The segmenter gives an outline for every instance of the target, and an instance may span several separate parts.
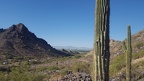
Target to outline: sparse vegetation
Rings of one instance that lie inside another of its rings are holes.
[[[50,66],[46,68],[50,71],[54,70],[58,70],[60,69],[56,66]]]
[[[13,67],[11,68],[11,72],[7,73],[8,72],[2,72],[1,70],[0,75],[0,80],[3,81],[42,81],[43,79],[44,78],[48,76],[42,74],[42,75],[29,72],[29,69],[27,65],[23,65],[21,66]]]
[[[20,81],[25,81],[25,80],[30,81],[41,81],[51,79],[55,79],[53,78],[59,77],[59,79],[64,76],[68,74],[69,71],[73,73],[77,73],[78,71],[85,72],[86,72],[92,76],[93,76],[93,72],[92,68],[95,66],[92,63],[92,56],[91,54],[87,55],[80,54],[68,57],[62,57],[54,58],[47,60],[44,62],[34,64],[28,61],[24,60],[20,61],[22,62],[19,64],[24,66],[18,66],[20,65],[15,66],[7,67],[4,68],[5,70],[1,70],[0,75],[0,80],[3,81],[13,81],[15,77],[13,76],[18,75],[20,75],[16,77],[19,77],[26,76],[20,79],[21,78],[16,78]],[[114,77],[118,75],[118,73],[121,73],[125,76],[126,64],[125,63],[126,58],[125,57],[126,54],[121,54],[111,59],[110,68],[110,77]],[[140,61],[140,62],[133,64],[132,65],[132,75],[135,79],[139,80],[141,78],[142,80],[142,73],[139,72],[139,71],[143,72],[144,68],[143,63],[143,61]],[[144,57],[144,52],[143,50],[132,54],[132,60],[140,59],[140,58]],[[5,69],[11,69],[8,71]],[[4,66],[10,66],[8,65],[10,64],[6,65]],[[57,65],[57,61],[58,63],[58,68]]]
[[[137,42],[134,46],[134,48],[140,49],[140,48],[144,46],[144,43],[142,42]]]
[[[78,55],[74,55],[72,58],[78,59],[82,57],[82,55],[76,54]]]
[[[141,57],[144,57],[144,50],[143,50],[141,51],[140,51],[137,53],[132,54],[132,59],[134,59],[132,60],[137,59]]]
[[[75,72],[79,72],[77,71],[82,72],[86,72],[86,71],[90,73],[89,69],[88,69],[90,65],[86,64],[88,63],[82,62],[77,62],[73,64],[71,68],[72,71]]]
[[[110,77],[114,76],[114,74],[115,76],[117,72],[118,73],[122,68],[126,67],[125,59],[126,61],[125,56],[125,54],[122,54],[115,57],[115,58],[111,60],[110,69]]]
[[[125,59],[126,54],[121,54],[117,56],[111,60],[110,69],[110,77],[113,77],[119,75],[118,73],[123,73],[124,75],[126,68],[125,69],[126,66],[126,62],[125,64],[126,57]],[[133,78],[135,76],[140,76],[140,73],[136,74],[138,73],[136,72],[135,71],[140,68],[143,69],[144,69],[143,63],[143,59],[142,61],[138,62],[140,61],[134,63],[134,65],[132,62],[132,74]],[[132,55],[132,59],[133,61],[140,58],[144,57],[144,51],[143,50],[137,53],[133,53]],[[143,72],[143,71],[144,70],[140,71]]]

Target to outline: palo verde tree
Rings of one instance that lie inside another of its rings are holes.
[[[109,25],[110,9],[110,0],[96,0],[95,21],[95,32],[94,47],[94,61],[95,65],[94,70],[95,68],[94,75],[94,81],[109,81],[109,66],[110,58],[109,43]]]

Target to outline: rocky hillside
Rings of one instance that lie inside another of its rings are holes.
[[[144,30],[141,31],[133,35],[132,36],[132,40],[133,52],[137,52],[140,51],[144,49]]]
[[[136,53],[144,49],[144,30],[141,31],[133,35],[132,36],[132,42],[133,52]],[[124,50],[122,42],[125,42],[125,44],[128,42],[126,41],[127,39],[123,40],[125,41],[119,41],[111,39],[110,42],[110,47],[111,57],[114,57],[120,54],[123,54],[124,52]]]
[[[110,81],[125,81],[126,77],[126,67],[125,69],[126,65],[126,60],[125,56],[126,56],[124,51],[124,47],[123,42],[125,42],[125,45],[127,45],[127,39],[123,40],[123,41],[119,41],[111,39],[110,42],[110,48],[111,58],[110,63],[111,61],[110,66]],[[137,33],[132,35],[132,47],[133,51],[132,58],[132,81],[144,81],[144,64],[143,66],[144,62],[144,30],[141,31]],[[87,55],[91,55],[91,57],[93,53],[91,52]]]
[[[111,57],[114,57],[125,52],[123,50],[122,47],[122,42],[121,41],[117,41],[112,39],[110,41],[110,49]]]
[[[36,37],[36,35],[28,30],[26,26],[24,24],[20,23],[16,25],[13,25],[7,29],[0,29],[0,54],[1,58],[6,57],[12,56],[11,57],[19,55],[22,56],[44,56],[42,55],[51,56],[60,56],[58,55],[64,56],[68,56],[69,54],[64,53],[55,49],[49,44],[44,40],[40,38]]]

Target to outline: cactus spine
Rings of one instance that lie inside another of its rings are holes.
[[[126,61],[126,81],[131,81],[131,63],[132,53],[131,40],[131,28],[132,27],[128,26],[128,30],[127,37],[128,35],[127,44],[127,48]]]
[[[95,69],[94,80],[97,81],[109,81],[109,62],[110,58],[109,45],[109,24],[110,8],[110,0],[96,0],[95,21],[96,21],[95,24],[95,32],[94,47],[94,55]]]

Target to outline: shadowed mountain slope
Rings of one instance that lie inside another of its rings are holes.
[[[44,55],[49,56],[68,56],[71,54],[67,54],[62,52],[55,49],[49,44],[44,40],[40,38],[36,37],[36,35],[28,30],[26,26],[24,24],[20,23],[16,25],[13,25],[7,29],[0,29],[0,55],[11,55],[15,56],[19,55],[24,56],[40,56]]]

